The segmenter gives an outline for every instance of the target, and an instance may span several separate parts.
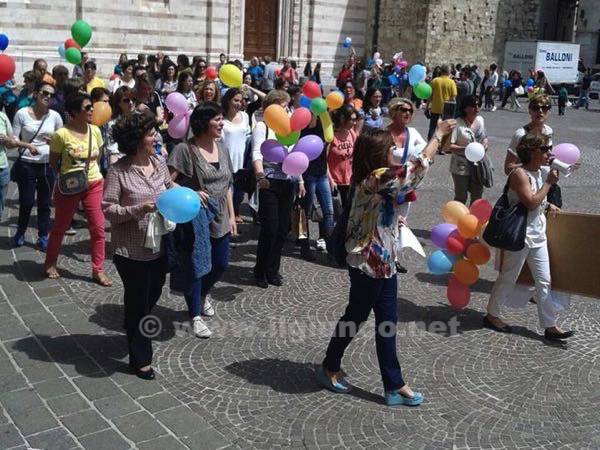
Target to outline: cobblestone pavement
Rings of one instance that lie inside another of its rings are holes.
[[[287,247],[282,270],[286,285],[262,290],[252,285],[256,229],[251,225],[242,226],[243,236],[233,244],[231,267],[212,295],[218,315],[209,322],[214,334],[210,340],[198,340],[185,332],[186,311],[183,299],[165,292],[155,312],[163,327],[154,344],[157,380],[149,383],[128,375],[125,341],[121,327],[123,314],[121,283],[111,262],[106,266],[116,285],[108,289],[91,284],[86,230],[66,239],[60,266],[64,278],[55,282],[40,277],[42,254],[33,249],[34,235],[28,233],[26,246],[12,251],[9,244],[16,220],[16,195],[13,184],[0,232],[0,448],[87,448],[91,449],[264,448],[600,448],[599,414],[600,392],[600,301],[576,296],[571,309],[560,321],[578,334],[564,346],[550,345],[540,337],[535,307],[506,315],[516,332],[506,336],[481,328],[482,316],[495,274],[490,265],[484,268],[469,306],[458,313],[449,308],[445,299],[445,278],[427,275],[423,259],[411,254],[405,260],[410,273],[400,277],[398,306],[400,321],[398,348],[406,380],[425,395],[426,402],[416,409],[384,407],[374,345],[372,317],[345,356],[344,367],[356,388],[351,395],[339,396],[319,389],[312,372],[323,356],[333,325],[346,305],[348,289],[347,273],[328,265],[322,253],[316,263],[304,262],[291,241]],[[579,173],[562,183],[566,210],[599,213],[599,113],[568,110],[566,118],[552,117],[557,142],[574,142],[583,150],[583,166]],[[413,230],[431,251],[428,230],[439,221],[439,209],[453,194],[448,170],[449,156],[437,160],[409,217]],[[512,131],[527,121],[526,113],[484,113],[491,138],[494,163],[499,167]],[[492,202],[497,198],[505,177],[497,172],[497,186],[484,195]],[[442,328],[458,321],[457,334]],[[425,121],[420,113],[415,125],[425,131]]]

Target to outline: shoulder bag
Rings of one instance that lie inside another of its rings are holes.
[[[88,156],[86,160],[85,167],[82,169],[80,168],[59,176],[58,183],[58,189],[60,193],[67,196],[79,194],[87,190],[88,188],[88,173],[92,155],[92,130],[88,125]]]

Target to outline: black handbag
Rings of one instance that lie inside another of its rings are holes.
[[[92,153],[92,130],[88,125],[88,133],[89,137],[88,144],[88,156],[86,160],[85,167],[82,169],[77,169],[65,174],[61,174],[58,179],[58,189],[61,194],[66,196],[80,194],[88,189],[88,174]]]
[[[520,202],[515,205],[511,206],[509,202],[507,194],[509,185],[508,179],[502,195],[496,203],[493,209],[491,216],[483,234],[483,238],[490,246],[504,250],[511,251],[521,251],[525,246],[525,242],[527,226],[528,209]]]

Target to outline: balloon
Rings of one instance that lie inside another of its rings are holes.
[[[453,269],[454,275],[459,282],[465,285],[470,285],[476,282],[479,277],[479,270],[473,262],[462,259],[455,262]]]
[[[476,216],[468,214],[461,217],[457,224],[458,233],[459,232],[463,238],[473,238],[477,236],[479,232],[479,222]]]
[[[342,106],[344,101],[344,97],[342,93],[338,91],[334,91],[329,93],[326,98],[326,103],[329,110],[334,110],[338,109]]]
[[[69,48],[76,48],[80,50],[81,50],[81,46],[73,39],[69,38],[70,39],[66,39],[63,45],[64,45],[65,50]]]
[[[232,64],[224,64],[219,70],[218,74],[221,81],[227,86],[233,88],[240,88],[243,80],[242,73],[238,67]]]
[[[473,243],[467,247],[466,254],[467,258],[472,262],[477,265],[482,265],[487,263],[491,259],[491,254],[489,248],[485,245],[481,243]]]
[[[214,80],[219,76],[215,67],[210,66],[206,68],[204,72],[204,75],[207,79]]]
[[[290,176],[300,176],[308,168],[309,162],[307,155],[301,152],[293,152],[288,154],[283,162],[282,167],[283,172]]]
[[[293,131],[288,134],[289,135],[283,136],[279,136],[281,135],[276,134],[277,141],[283,145],[288,146],[294,145],[298,140],[300,136],[300,132],[298,131]]]
[[[315,115],[319,115],[325,112],[327,112],[327,105],[326,100],[320,97],[316,97],[318,98],[313,98],[311,102],[310,109]]]
[[[283,107],[278,104],[270,104],[265,110],[263,116],[264,121],[269,128],[273,130],[277,134],[281,136],[286,136],[290,134],[291,130],[290,121],[286,111]]]
[[[65,57],[68,62],[75,65],[80,64],[82,57],[81,53],[79,49],[75,47],[72,47],[65,50]]]
[[[533,86],[529,86],[527,89],[527,92],[530,93],[534,92],[534,90]]]
[[[398,64],[394,67],[394,71],[396,74],[400,74],[402,69],[402,67]]]
[[[457,229],[448,236],[446,243],[447,250],[450,254],[457,255],[461,254],[465,251],[466,245],[465,239],[461,236]]]
[[[15,63],[13,59],[7,55],[3,54],[0,54],[0,84],[4,83],[7,81],[11,80],[14,74],[15,70]]]
[[[373,55],[373,59],[375,60],[380,58],[381,56],[380,52],[375,52]]]
[[[427,260],[427,264],[429,271],[433,274],[439,275],[451,272],[453,265],[455,261],[455,257],[451,255],[447,252],[443,250],[437,250],[431,254]]]
[[[394,75],[389,75],[387,78],[389,83],[391,86],[395,86],[399,84],[397,77]]]
[[[112,114],[112,110],[107,102],[96,102],[93,106],[92,118],[91,120],[92,124],[96,125],[96,126],[100,127],[107,123],[111,118]]]
[[[459,219],[463,216],[469,214],[469,210],[463,203],[456,201],[450,201],[443,206],[442,213],[442,217],[446,223],[457,224]]]
[[[319,117],[322,127],[324,135],[325,142],[330,143],[333,141],[334,136],[334,132],[332,124],[331,117],[327,111],[320,114]]]
[[[292,114],[290,118],[290,126],[293,131],[299,131],[305,128],[310,124],[312,117],[310,110],[306,108],[302,107],[295,110]]]
[[[484,223],[488,221],[491,215],[493,207],[487,200],[481,198],[475,201],[470,205],[469,209],[470,213],[477,217],[480,224]]]
[[[4,34],[0,34],[0,51],[5,51],[9,44],[9,38]]]
[[[505,80],[504,83],[504,87],[506,88],[510,88],[512,86],[512,82],[509,80]]]
[[[424,100],[428,99],[432,94],[432,90],[431,86],[424,81],[421,81],[413,87],[413,91],[418,98]]]
[[[287,149],[283,145],[277,141],[272,139],[264,141],[261,146],[261,152],[263,156],[264,160],[272,162],[281,163],[283,162],[288,153]]]
[[[466,146],[465,151],[465,155],[468,160],[472,162],[477,162],[484,158],[485,153],[485,149],[483,145],[477,142],[471,142]]]
[[[377,58],[375,61],[376,65],[380,66],[383,65],[383,60],[381,58]]]
[[[447,240],[449,235],[457,228],[455,224],[447,223],[443,223],[435,226],[431,231],[431,239],[434,245],[440,248],[445,249]]]
[[[469,287],[463,284],[453,275],[449,279],[448,283],[447,292],[447,297],[449,302],[453,308],[457,309],[461,309],[468,305],[470,298],[470,291]]]
[[[177,139],[181,139],[185,137],[188,131],[189,125],[189,116],[186,114],[182,115],[177,115],[169,122],[168,127],[168,133],[172,138]]]
[[[201,205],[200,199],[197,193],[189,188],[179,186],[168,190],[162,193],[158,198],[156,205],[158,210],[162,216],[171,221],[177,223],[183,223],[188,222],[198,215]]]
[[[78,20],[72,25],[71,30],[71,34],[74,40],[83,48],[90,40],[92,35],[92,29],[89,24],[82,20]]]
[[[350,47],[351,43],[352,43],[352,39],[350,37],[346,37],[343,42],[343,47],[346,48]]]
[[[308,81],[303,85],[302,90],[303,94],[307,97],[311,99],[319,97],[321,97],[322,93],[321,94],[321,89],[317,83],[313,81]]]
[[[165,103],[169,111],[175,115],[173,116],[181,116],[186,114],[189,110],[189,106],[187,101],[185,97],[181,93],[177,92],[173,92],[167,96],[165,100]]]
[[[557,159],[565,163],[570,165],[574,164],[578,162],[580,158],[580,151],[575,145],[567,143],[561,143],[553,148],[552,153]]]
[[[426,74],[426,69],[423,65],[415,64],[410,69],[408,74],[410,86],[414,86],[421,82],[421,81],[425,80]]]
[[[406,68],[408,66],[408,62],[404,60],[402,60],[398,62],[398,66],[401,68]]]
[[[530,87],[534,86],[535,82],[532,78],[529,78],[526,83],[527,88],[528,87]]]
[[[317,159],[321,154],[323,150],[324,146],[324,142],[319,136],[315,135],[306,135],[300,139],[294,147],[293,152],[300,152],[305,153],[309,160],[310,161]]]
[[[311,99],[304,95],[301,95],[299,102],[300,106],[306,108],[310,108],[311,100]]]
[[[58,48],[58,52],[61,58],[65,59],[65,52],[66,50],[63,42],[62,44],[60,44]]]

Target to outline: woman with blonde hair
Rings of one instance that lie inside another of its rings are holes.
[[[214,80],[206,79],[200,84],[196,90],[196,97],[199,103],[207,102],[211,102],[220,103],[220,92],[217,85]]]

